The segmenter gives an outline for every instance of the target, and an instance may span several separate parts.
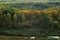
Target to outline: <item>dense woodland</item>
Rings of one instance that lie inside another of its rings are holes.
[[[34,9],[36,10],[24,10],[26,9],[22,10],[18,8],[11,8],[8,6],[3,5],[1,6],[0,7],[0,35],[18,35],[16,36],[20,35],[18,36],[24,36],[24,35],[28,36],[31,35],[31,36],[35,35],[36,37],[36,35],[38,36],[41,35],[39,36],[44,35],[60,35],[60,10],[59,9],[55,9],[51,8],[51,9],[40,10]]]

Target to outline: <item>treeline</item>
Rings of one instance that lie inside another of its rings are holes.
[[[32,10],[29,11],[25,10],[25,13],[23,9],[22,11],[17,9],[12,9],[8,7],[5,7],[1,8],[0,6],[0,30],[5,29],[12,29],[17,30],[15,29],[19,30],[17,29],[24,29],[22,30],[27,29],[32,28],[30,29],[34,28],[33,29],[35,28],[40,29],[38,28],[42,29],[55,29],[53,30],[58,29],[60,29],[60,10],[46,10],[40,11],[42,10],[38,11],[40,10],[34,10],[36,11]],[[57,33],[60,34],[60,32]],[[41,31],[44,32],[43,30]],[[33,31],[33,30],[32,29],[32,31]],[[40,30],[39,31],[40,33]],[[34,32],[35,32],[35,31],[34,30]]]

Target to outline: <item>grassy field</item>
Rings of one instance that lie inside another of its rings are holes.
[[[35,39],[30,39],[30,37],[23,37],[11,36],[0,36],[0,40],[60,40],[60,39],[51,39],[45,38],[35,37]]]

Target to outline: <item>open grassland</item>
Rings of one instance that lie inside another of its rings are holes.
[[[31,39],[28,37],[22,37],[10,36],[0,36],[0,40],[31,40],[33,39]],[[34,39],[33,40],[60,40],[60,39],[53,39],[43,38],[37,37]]]

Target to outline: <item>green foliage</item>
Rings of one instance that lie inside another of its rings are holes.
[[[5,33],[7,34],[10,35],[10,34],[14,34],[14,35],[20,35],[21,33],[22,35],[35,35],[36,34],[36,35],[47,35],[48,34],[48,35],[60,34],[60,32],[58,32],[56,33],[56,30],[60,28],[60,14],[59,14],[59,11],[57,12],[57,16],[56,13],[52,12],[51,13],[49,12],[49,13],[45,13],[45,12],[41,11],[41,13],[38,14],[38,13],[35,13],[32,10],[31,13],[23,13],[23,12],[21,12],[21,10],[18,9],[15,10],[14,8],[9,8],[9,7],[2,7],[0,11],[0,33],[3,33],[3,34]],[[17,10],[19,10],[19,12]],[[50,13],[50,14],[49,13]],[[54,29],[54,30],[53,29]],[[5,30],[5,31],[4,31]],[[53,31],[52,30],[53,30]],[[53,32],[54,31],[54,32]],[[41,33],[41,34],[40,33]],[[50,34],[49,34],[50,33]]]

